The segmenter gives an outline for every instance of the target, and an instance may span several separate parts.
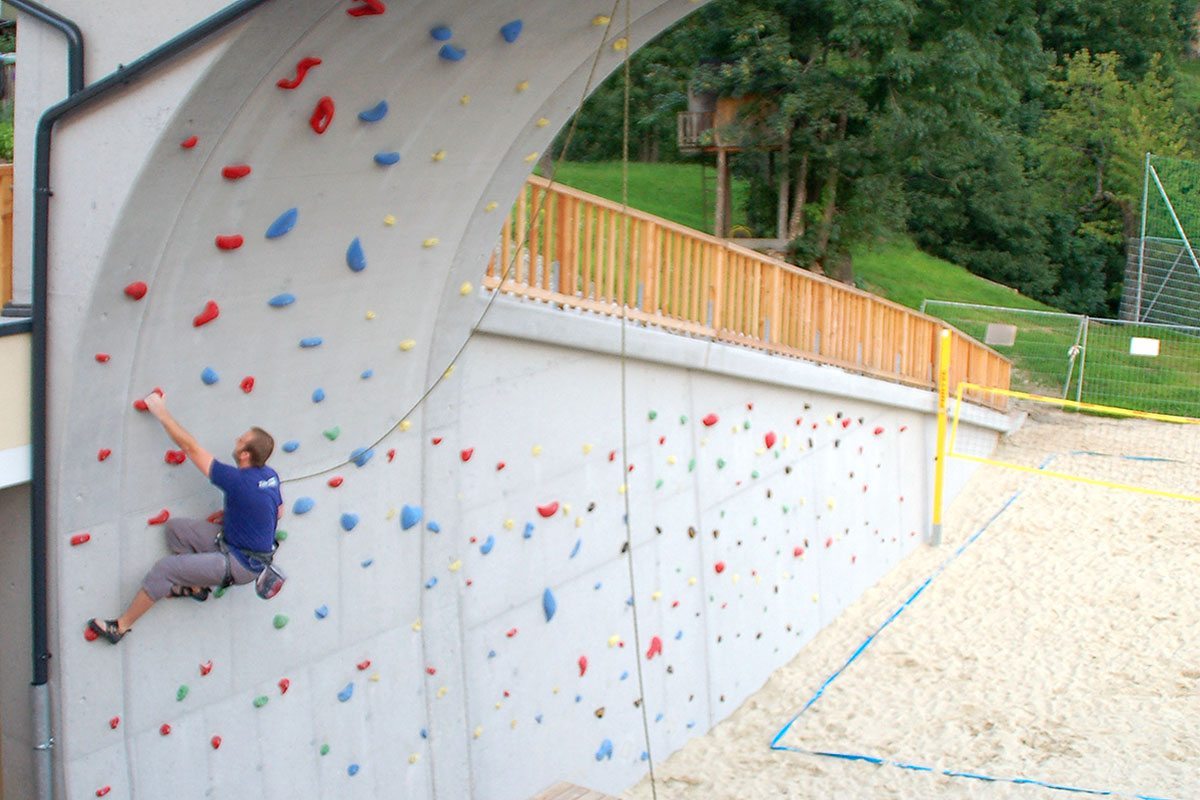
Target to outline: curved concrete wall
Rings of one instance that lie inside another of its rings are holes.
[[[487,303],[476,287],[508,206],[537,155],[580,102],[597,51],[601,76],[623,57],[593,18],[605,8],[550,1],[389,3],[385,15],[351,16],[348,2],[275,1],[188,68],[201,75],[183,100],[163,99],[165,75],[148,106],[135,95],[118,101],[161,133],[150,148],[116,158],[114,184],[132,186],[113,226],[87,218],[87,197],[103,205],[106,151],[121,148],[119,130],[97,146],[63,131],[58,159],[71,160],[90,146],[96,165],[88,186],[66,185],[56,205],[52,304],[52,541],[58,748],[64,796],[181,797],[263,796],[521,798],[561,777],[617,791],[644,771],[630,593],[623,554],[626,500],[635,545],[639,618],[655,755],[663,756],[725,715],[817,629],[917,541],[925,506],[928,395],[760,356],[717,378],[723,345],[690,362],[699,343],[644,331],[630,375],[628,460],[635,471],[622,475],[614,325],[501,303],[486,324],[502,328],[466,344]],[[266,426],[285,447],[271,462],[284,476],[287,589],[268,604],[241,588],[207,604],[162,602],[119,647],[83,641],[85,619],[116,614],[163,551],[156,515],[207,516],[220,498],[190,466],[164,463],[169,440],[131,401],[158,385],[178,418],[218,455],[250,424]],[[634,2],[633,48],[696,7],[681,0]],[[102,258],[63,259],[66,243]],[[300,82],[295,67],[304,58],[322,59]],[[745,383],[758,374],[788,388]]]

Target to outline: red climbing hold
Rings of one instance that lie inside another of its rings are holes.
[[[802,417],[797,417],[795,420],[795,425],[798,426],[802,425],[803,419]]]
[[[364,671],[371,666],[371,661],[368,659],[357,663],[356,666],[359,671]]]
[[[192,135],[180,142],[180,147],[184,149],[191,149],[195,147],[199,141],[197,135]]]
[[[714,425],[719,421],[719,417],[714,413],[710,413],[702,419],[702,423],[707,427],[710,427]]]
[[[218,511],[214,512],[207,517],[207,521],[213,524],[220,525],[223,521],[223,509]]]
[[[141,281],[136,281],[128,285],[124,288],[124,292],[127,296],[136,301],[141,299],[148,293],[148,287],[146,283]]]
[[[646,654],[646,659],[651,660],[656,655],[661,655],[663,646],[661,638],[657,636],[653,636],[648,650]]]
[[[512,628],[505,633],[508,638],[513,638],[518,632],[518,628]]]
[[[902,433],[906,431],[908,426],[907,425],[904,425],[900,426],[899,431],[900,432]]]
[[[163,509],[159,514],[147,520],[147,525],[160,525],[166,523],[170,516],[169,509]]]
[[[554,516],[557,512],[559,508],[559,502],[555,501],[544,505],[537,506],[537,511],[542,517],[547,518]]]
[[[341,476],[334,476],[327,481],[327,484],[332,488],[339,488],[343,483],[345,479]]]
[[[715,573],[719,574],[724,571],[726,565],[723,561],[719,561],[714,564]]]
[[[103,797],[108,795],[111,790],[111,786],[106,785],[96,790],[95,795],[97,797]]]
[[[579,671],[580,677],[584,676],[587,670],[588,666],[588,660],[586,656],[581,656],[578,660]]]
[[[113,716],[109,721],[110,729],[114,730],[119,726],[120,722],[120,716]]]
[[[443,438],[441,437],[434,437],[431,439],[431,443],[436,446],[440,444],[443,440]]]
[[[769,431],[765,434],[764,439],[765,445],[767,449],[773,448],[776,443],[777,439],[776,435],[773,431]]]
[[[107,363],[111,358],[110,354],[104,353],[96,353],[95,356],[95,360],[99,363]]]
[[[240,383],[240,387],[243,392],[249,394],[253,389],[255,384],[255,380],[253,376],[245,376]]]
[[[852,422],[850,418],[844,418],[841,422],[841,426],[845,429],[849,427]]]
[[[84,636],[86,641],[91,642],[95,641],[98,637],[98,634],[89,626],[84,629]]]
[[[222,743],[222,738],[218,735],[214,735],[210,741],[211,746],[213,750],[219,749]]]
[[[664,445],[665,443],[665,434],[664,436],[660,436],[658,440],[659,445]]]
[[[826,539],[825,546],[826,548],[830,548],[832,546],[833,542],[833,541],[832,537]]]
[[[884,429],[882,426],[878,426],[874,429],[873,433],[877,436],[880,435],[884,433]]]
[[[386,456],[387,454],[387,460],[390,464],[394,460],[396,452],[394,448],[388,450]]]
[[[165,452],[164,461],[169,464],[176,465],[183,464],[186,460],[186,453],[182,450],[170,450],[170,449]]]
[[[164,723],[159,727],[159,732],[161,736],[168,736],[171,732],[171,727],[169,723]]]
[[[793,556],[798,558],[803,556],[805,550],[801,547],[797,546],[793,548]]]
[[[385,13],[386,7],[382,0],[361,0],[362,5],[357,6],[347,9],[347,14],[356,17],[379,15]]]
[[[632,463],[628,465],[627,472],[631,472],[630,473],[634,471],[634,463],[633,465]]]
[[[474,452],[474,448],[468,448],[460,451],[460,457],[463,462],[468,462],[471,458]]]
[[[431,676],[436,675],[436,668],[432,667],[433,666],[428,666],[426,669],[427,674]]]
[[[111,456],[112,452],[111,449],[103,448],[98,451],[97,460],[102,462]]]
[[[71,546],[78,546],[87,543],[91,538],[89,533],[82,533],[71,536],[70,541]]]
[[[608,455],[608,461],[611,462],[615,461],[617,450],[611,450]]]
[[[212,660],[207,660],[209,661],[204,662],[199,665],[199,671],[201,676],[206,676],[210,674],[213,668],[213,664]]]
[[[286,694],[290,687],[290,680],[286,677],[280,679],[277,684],[281,694]]]
[[[215,301],[209,299],[206,303],[204,308],[201,313],[195,316],[192,323],[194,327],[200,327],[216,319],[219,315],[219,307]]]
[[[319,135],[324,133],[332,121],[334,114],[334,102],[331,97],[325,96],[318,101],[309,122],[313,131]]]
[[[136,410],[144,412],[149,410],[145,402],[144,398],[139,398],[133,402],[133,406]],[[160,397],[164,394],[160,387],[155,387],[151,393],[159,395]]]
[[[496,471],[500,471],[504,469],[506,465],[504,461],[501,461],[497,463],[496,467]]]
[[[294,78],[283,78],[277,81],[277,87],[288,90],[298,88],[304,80],[307,74],[310,69],[321,64],[323,60],[313,57],[307,57],[300,60],[296,66],[296,74]]]
[[[250,166],[245,164],[227,165],[222,170],[222,176],[229,180],[238,180],[250,174],[252,170]]]
[[[239,234],[233,234],[231,235],[219,235],[215,237],[215,243],[218,248],[224,250],[235,250],[241,247],[244,243],[244,238]]]

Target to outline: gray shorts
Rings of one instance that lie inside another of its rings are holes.
[[[166,524],[167,543],[173,554],[160,559],[145,576],[142,587],[155,602],[169,595],[173,587],[204,586],[220,586],[226,574],[226,556],[220,552],[216,539],[221,529],[218,525],[202,520],[171,517]],[[246,568],[235,557],[230,557],[229,562],[234,583],[243,584],[255,581],[259,574]]]

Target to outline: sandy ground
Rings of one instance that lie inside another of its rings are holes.
[[[943,547],[919,549],[841,616],[729,718],[657,766],[657,798],[1027,798],[1087,797],[1025,784],[993,783],[770,749],[770,740],[871,632],[1019,490],[1016,500],[902,613],[793,726],[779,744],[804,749],[866,754],[933,768],[1039,780],[1133,797],[1200,798],[1200,503],[1130,493],[984,466],[947,513]],[[1110,421],[1039,411],[1001,445],[996,458],[1038,465],[1054,453],[1051,469],[1200,495],[1200,430],[1134,420]],[[652,797],[646,780],[622,795],[629,800]],[[1176,458],[1176,463],[1124,459],[1120,454]]]

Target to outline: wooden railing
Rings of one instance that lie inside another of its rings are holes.
[[[935,318],[720,239],[538,177],[530,177],[506,222],[487,271],[484,285],[514,295],[617,316],[624,305],[628,318],[669,330],[737,344],[835,366],[905,384],[933,389],[936,377],[938,331],[948,326]],[[1009,386],[1010,362],[998,353],[954,330],[950,386],[963,381],[1002,389]]]
[[[0,164],[0,308],[12,299],[13,283],[13,169],[12,164]]]

